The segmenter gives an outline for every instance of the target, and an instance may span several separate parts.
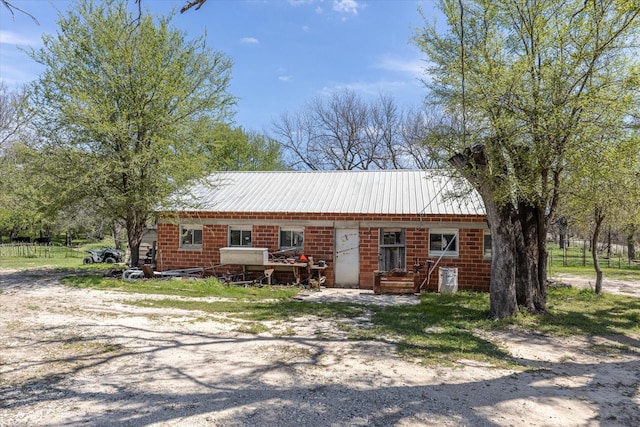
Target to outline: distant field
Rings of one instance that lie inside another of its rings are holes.
[[[62,245],[10,244],[0,244],[0,268],[5,269],[21,269],[54,268],[66,269],[73,268],[96,268],[96,266],[83,266],[82,263],[83,258],[88,255],[85,251],[87,249],[98,249],[113,246],[113,240],[106,239],[102,242],[83,242],[80,246],[69,247]]]

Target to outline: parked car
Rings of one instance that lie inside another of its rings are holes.
[[[108,247],[101,250],[86,250],[85,252],[91,254],[83,259],[83,264],[102,263],[107,263],[112,264],[122,262],[124,255],[123,251]]]

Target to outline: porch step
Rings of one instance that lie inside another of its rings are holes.
[[[405,275],[378,273],[380,272],[374,272],[374,293],[379,294],[387,293],[400,294],[416,293],[415,279],[415,275],[411,273],[406,273]]]

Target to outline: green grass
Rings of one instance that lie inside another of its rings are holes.
[[[631,267],[619,268],[608,268],[604,265],[600,265],[605,279],[613,279],[640,282],[640,265],[632,265]],[[587,267],[575,266],[568,267],[558,266],[554,266],[548,272],[550,278],[558,274],[568,274],[576,276],[595,279],[596,273],[592,265]]]
[[[125,281],[120,279],[106,278],[99,275],[93,274],[89,275],[76,275],[63,278],[61,282],[67,285],[78,288],[88,288],[104,290],[114,290],[124,292],[148,294],[182,296],[187,297],[215,297],[248,300],[271,300],[288,299],[298,293],[300,289],[291,287],[246,287],[228,286],[214,279],[170,279],[166,280],[160,279]]]
[[[5,269],[20,270],[43,269],[41,268],[54,269],[66,269],[80,267],[82,266],[82,258],[70,257],[43,258],[39,257],[0,257],[0,266]]]
[[[561,273],[584,277],[591,277],[595,278],[595,272],[590,251],[586,248],[578,247],[572,247],[564,251],[557,248],[557,246],[552,245],[548,248],[549,254],[547,268],[550,276]],[[604,254],[600,254],[599,262],[605,278],[635,281],[640,281],[640,263],[629,263],[627,257],[620,254],[616,254],[612,255],[611,259],[607,259]]]
[[[490,342],[481,338],[474,332],[478,329],[490,329],[495,326],[488,319],[489,296],[485,293],[460,292],[455,294],[424,294],[421,299],[422,303],[416,306],[405,306],[373,308],[373,317],[374,329],[367,332],[373,336],[399,337],[398,351],[406,357],[428,364],[435,363],[452,365],[463,359],[480,361],[500,366],[511,366],[515,364],[506,352]]]
[[[592,291],[567,288],[554,288],[549,290],[548,301],[549,313],[541,315],[532,315],[525,312],[512,319],[493,321],[488,319],[489,295],[485,293],[426,294],[421,297],[421,304],[414,306],[369,306],[347,303],[317,303],[292,301],[218,302],[167,299],[134,301],[130,304],[157,308],[166,307],[196,310],[254,322],[269,321],[294,321],[300,317],[313,316],[336,320],[336,331],[346,332],[349,339],[362,340],[382,340],[396,343],[400,355],[420,363],[454,365],[463,360],[476,360],[493,366],[514,367],[518,364],[503,348],[481,337],[478,331],[517,329],[558,336],[572,336],[617,335],[636,336],[640,334],[640,299],[609,294],[595,295]],[[364,326],[353,322],[346,324],[343,320],[361,317],[371,312],[371,324]],[[615,347],[615,352],[626,351],[624,347]],[[608,349],[597,349],[604,352]]]
[[[113,247],[114,243],[113,239],[106,238],[102,241],[82,241],[79,245],[72,248],[58,245],[46,246],[31,246],[22,248],[19,250],[15,248],[0,248],[0,268],[6,269],[21,270],[40,269],[44,268],[65,271],[98,271],[107,270],[114,267],[103,264],[89,265],[83,265],[83,259],[88,255],[84,250],[93,249],[102,249],[105,247]]]
[[[105,278],[83,265],[65,270],[83,273],[64,278],[62,282],[72,287],[111,290],[140,294],[166,295],[168,298],[133,300],[128,304],[150,307],[192,310],[243,321],[238,331],[255,334],[270,331],[264,322],[286,322],[286,336],[295,335],[295,326],[299,319],[311,316],[334,320],[336,324],[333,333],[319,332],[318,339],[334,339],[341,334],[346,339],[393,342],[402,356],[420,363],[455,365],[464,360],[476,360],[492,366],[517,367],[517,362],[500,346],[482,337],[482,331],[503,330],[518,330],[557,336],[625,336],[637,340],[640,335],[640,299],[610,294],[596,295],[589,289],[550,288],[548,294],[548,314],[532,315],[525,312],[514,318],[500,321],[488,320],[489,298],[488,293],[423,294],[419,306],[368,306],[350,303],[315,303],[290,299],[301,289],[293,287],[239,287],[227,286],[214,280],[149,280],[127,281]],[[608,355],[635,350],[625,346],[593,346],[592,350]],[[627,277],[634,281],[636,270],[629,270]],[[226,301],[212,301],[202,297],[221,297]],[[579,274],[574,267],[569,273]],[[368,315],[371,321],[362,322]],[[186,299],[173,296],[192,297]]]
[[[189,310],[198,310],[213,314],[223,314],[233,318],[255,321],[272,321],[285,320],[292,321],[299,317],[314,316],[322,318],[351,318],[359,316],[366,312],[366,307],[361,305],[348,303],[322,303],[302,302],[289,300],[273,301],[218,301],[214,302],[204,301],[165,299],[157,300],[147,300],[130,301],[130,304],[147,307],[166,308],[177,308]]]

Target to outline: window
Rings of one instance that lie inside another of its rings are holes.
[[[280,248],[303,248],[303,229],[286,229],[282,228],[280,231]]]
[[[429,231],[429,250],[430,256],[458,256],[458,230],[439,230],[435,229]]]
[[[186,249],[201,249],[202,245],[203,237],[202,226],[196,225],[180,225],[180,247]]]
[[[252,247],[252,231],[250,227],[230,227],[229,232],[229,246],[241,246]]]
[[[491,258],[492,254],[492,242],[491,235],[489,231],[485,231],[483,237],[483,256],[486,258]]]
[[[380,229],[380,255],[379,268],[381,271],[404,270],[406,265],[405,260],[405,230],[398,228],[396,229]]]

